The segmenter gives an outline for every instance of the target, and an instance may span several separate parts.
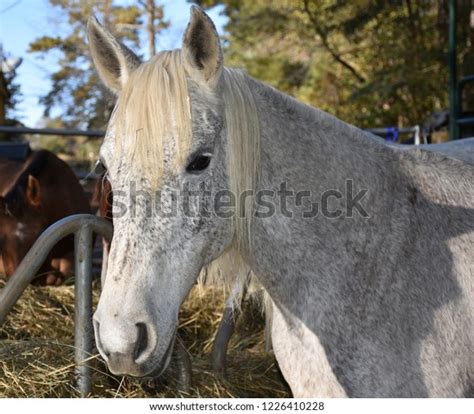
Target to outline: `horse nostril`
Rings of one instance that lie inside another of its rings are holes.
[[[134,356],[134,360],[136,361],[148,347],[148,334],[146,326],[144,323],[137,323],[136,326],[138,330],[137,341],[135,345]]]

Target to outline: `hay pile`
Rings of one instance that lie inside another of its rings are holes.
[[[263,319],[257,306],[247,304],[229,346],[227,380],[220,380],[211,370],[210,355],[213,339],[223,310],[224,296],[222,291],[215,288],[195,287],[183,306],[180,317],[180,335],[191,356],[193,368],[193,385],[189,394],[178,393],[174,381],[173,362],[160,380],[144,382],[129,378],[117,377],[109,373],[105,365],[97,355],[92,356],[93,374],[93,397],[177,397],[181,395],[191,397],[289,397],[289,391],[280,374],[273,355],[264,351]],[[0,397],[75,397],[73,332],[74,308],[73,286],[57,287],[29,287],[8,317],[7,321],[0,331]],[[98,301],[98,289],[94,288],[94,301]]]

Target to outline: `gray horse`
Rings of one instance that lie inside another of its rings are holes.
[[[389,146],[378,139],[319,110],[306,106],[237,70],[224,67],[219,39],[212,21],[200,8],[193,7],[181,50],[163,51],[144,64],[93,18],[87,27],[91,53],[101,79],[119,98],[100,152],[114,192],[114,228],[106,281],[94,319],[97,347],[113,373],[137,376],[158,376],[168,364],[178,321],[178,311],[203,266],[218,259],[221,267],[242,267],[243,278],[250,268],[271,299],[273,348],[282,371],[295,396],[419,397],[468,395],[473,390],[473,273],[474,231],[472,141],[431,151],[427,148]]]

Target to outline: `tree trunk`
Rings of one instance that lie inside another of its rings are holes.
[[[147,16],[147,20],[146,31],[148,36],[148,40],[149,58],[153,57],[156,53],[155,34],[155,12],[156,8],[155,4],[155,0],[146,0],[146,5],[145,7]]]

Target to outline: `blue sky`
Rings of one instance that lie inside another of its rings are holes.
[[[49,77],[55,68],[55,57],[52,55],[43,60],[39,55],[27,53],[29,43],[38,37],[45,35],[61,35],[61,26],[58,22],[60,14],[57,9],[51,6],[47,0],[0,0],[0,42],[3,46],[4,51],[9,55],[20,57],[24,60],[17,70],[17,81],[21,86],[22,98],[17,111],[21,121],[26,125],[31,127],[40,125],[43,111],[43,107],[39,103],[39,97],[48,93],[50,84]],[[188,21],[190,6],[186,0],[157,0],[158,4],[163,4],[165,9],[165,18],[171,21],[171,26],[157,40],[157,50],[179,47],[183,31]],[[220,14],[221,8],[215,8],[208,13],[216,24],[218,31],[222,33],[226,18]],[[127,5],[137,3],[131,0],[117,0],[117,4]]]

